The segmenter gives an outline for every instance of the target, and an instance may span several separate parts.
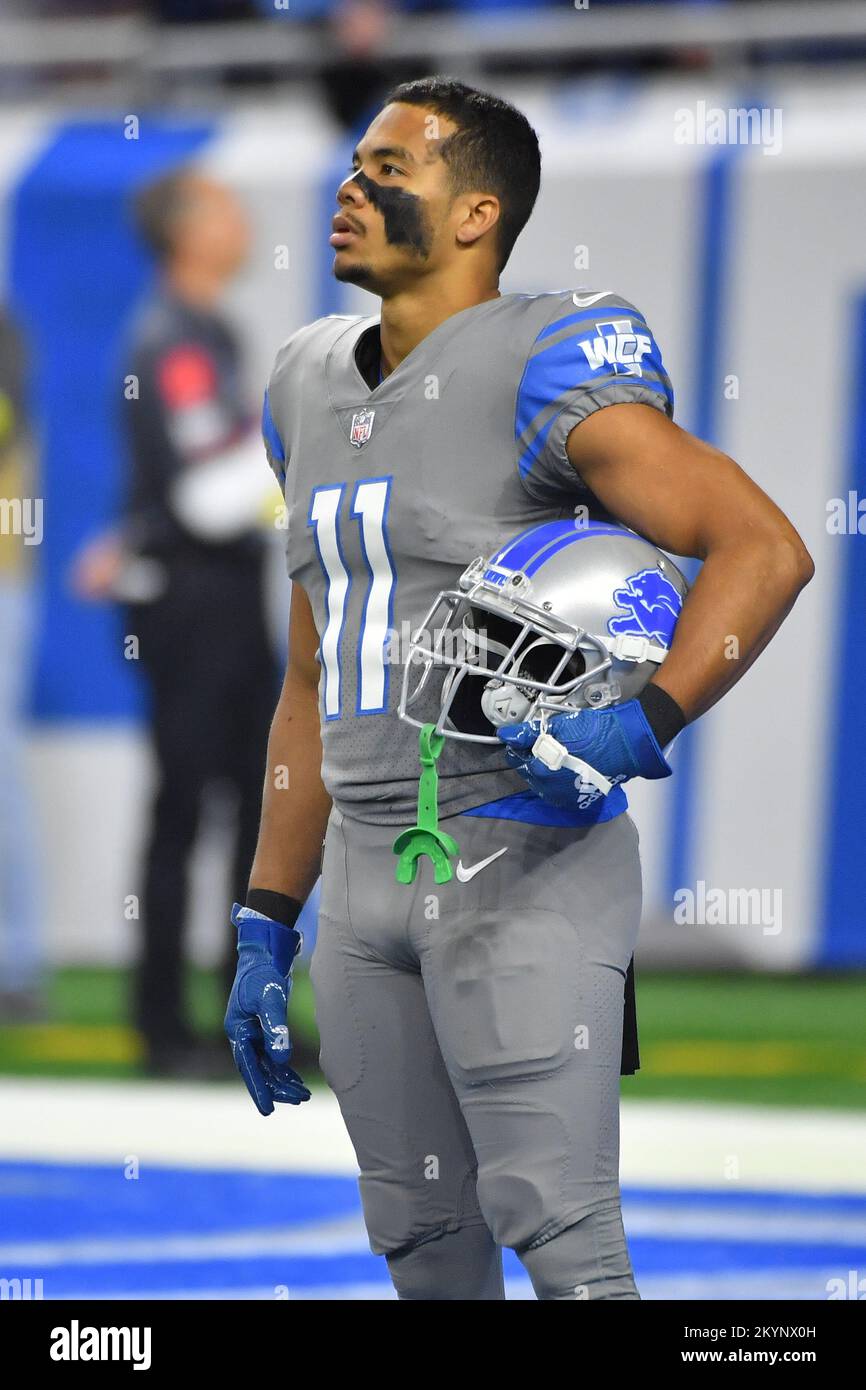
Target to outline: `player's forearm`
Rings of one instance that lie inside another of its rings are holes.
[[[269,737],[261,819],[257,848],[250,877],[250,887],[269,889],[303,901],[307,898],[319,874],[322,843],[331,803],[321,781],[321,749],[318,702],[315,690],[303,682],[287,679],[276,708]]]
[[[779,628],[814,570],[803,546],[781,540],[771,544],[764,538],[751,544],[715,549],[708,555],[681,612],[671,650],[654,681],[671,695],[690,721],[710,708],[741,678]]]

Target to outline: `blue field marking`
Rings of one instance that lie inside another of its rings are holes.
[[[866,1193],[852,1192],[790,1192],[779,1189],[765,1190],[742,1189],[731,1184],[723,1189],[691,1187],[687,1188],[629,1187],[624,1190],[624,1203],[634,1204],[643,1203],[678,1207],[684,1209],[702,1207],[714,1208],[721,1212],[734,1210],[788,1213],[793,1217],[809,1213],[866,1218]]]
[[[45,1298],[271,1298],[283,1289],[296,1298],[383,1298],[393,1296],[385,1262],[369,1252],[355,1179],[349,1176],[221,1171],[144,1166],[137,1180],[124,1180],[122,1166],[0,1163],[0,1278],[42,1278]],[[646,1296],[723,1297],[738,1298],[746,1286],[752,1298],[826,1299],[828,1278],[846,1279],[850,1270],[866,1270],[866,1195],[634,1188],[624,1190],[624,1220],[638,1284],[646,1283]],[[511,1251],[503,1257],[509,1297],[533,1297],[523,1269]]]
[[[355,1180],[344,1176],[260,1173],[248,1171],[219,1171],[141,1166],[139,1178],[125,1179],[121,1161],[115,1166],[89,1166],[5,1162],[0,1163],[0,1249],[14,1241],[59,1240],[65,1238],[174,1234],[180,1229],[190,1233],[212,1233],[221,1229],[239,1230],[331,1220],[359,1211]]]

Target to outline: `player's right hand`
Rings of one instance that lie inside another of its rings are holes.
[[[611,787],[636,776],[654,779],[670,776],[672,772],[638,698],[601,710],[583,709],[555,715],[548,721],[547,732],[569,758],[585,765],[576,778],[573,766],[568,761],[558,766],[542,760],[535,751],[541,728],[538,720],[499,727],[498,737],[507,745],[506,760],[544,801],[563,808],[584,808],[603,794],[598,784],[593,785],[592,773],[600,774]]]
[[[277,922],[250,908],[234,904],[230,920],[238,929],[238,968],[225,1016],[224,1025],[236,1064],[255,1104],[262,1115],[272,1114],[275,1103],[299,1104],[310,1099],[310,1093],[298,1074],[288,1065],[292,1050],[287,1025],[287,1010],[293,961],[302,943],[301,935],[296,929]]]

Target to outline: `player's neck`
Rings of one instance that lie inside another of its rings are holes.
[[[467,290],[457,286],[443,286],[439,283],[420,294],[416,286],[411,293],[390,297],[382,303],[380,335],[384,375],[394,370],[407,355],[442,322],[464,309],[500,297],[501,292],[497,286],[490,286],[487,291]]]

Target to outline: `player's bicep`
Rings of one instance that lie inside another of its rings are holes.
[[[704,559],[710,550],[748,534],[796,534],[780,509],[732,459],[646,406],[621,404],[582,422],[570,431],[566,445],[569,462],[602,504],[622,522],[671,553]]]

